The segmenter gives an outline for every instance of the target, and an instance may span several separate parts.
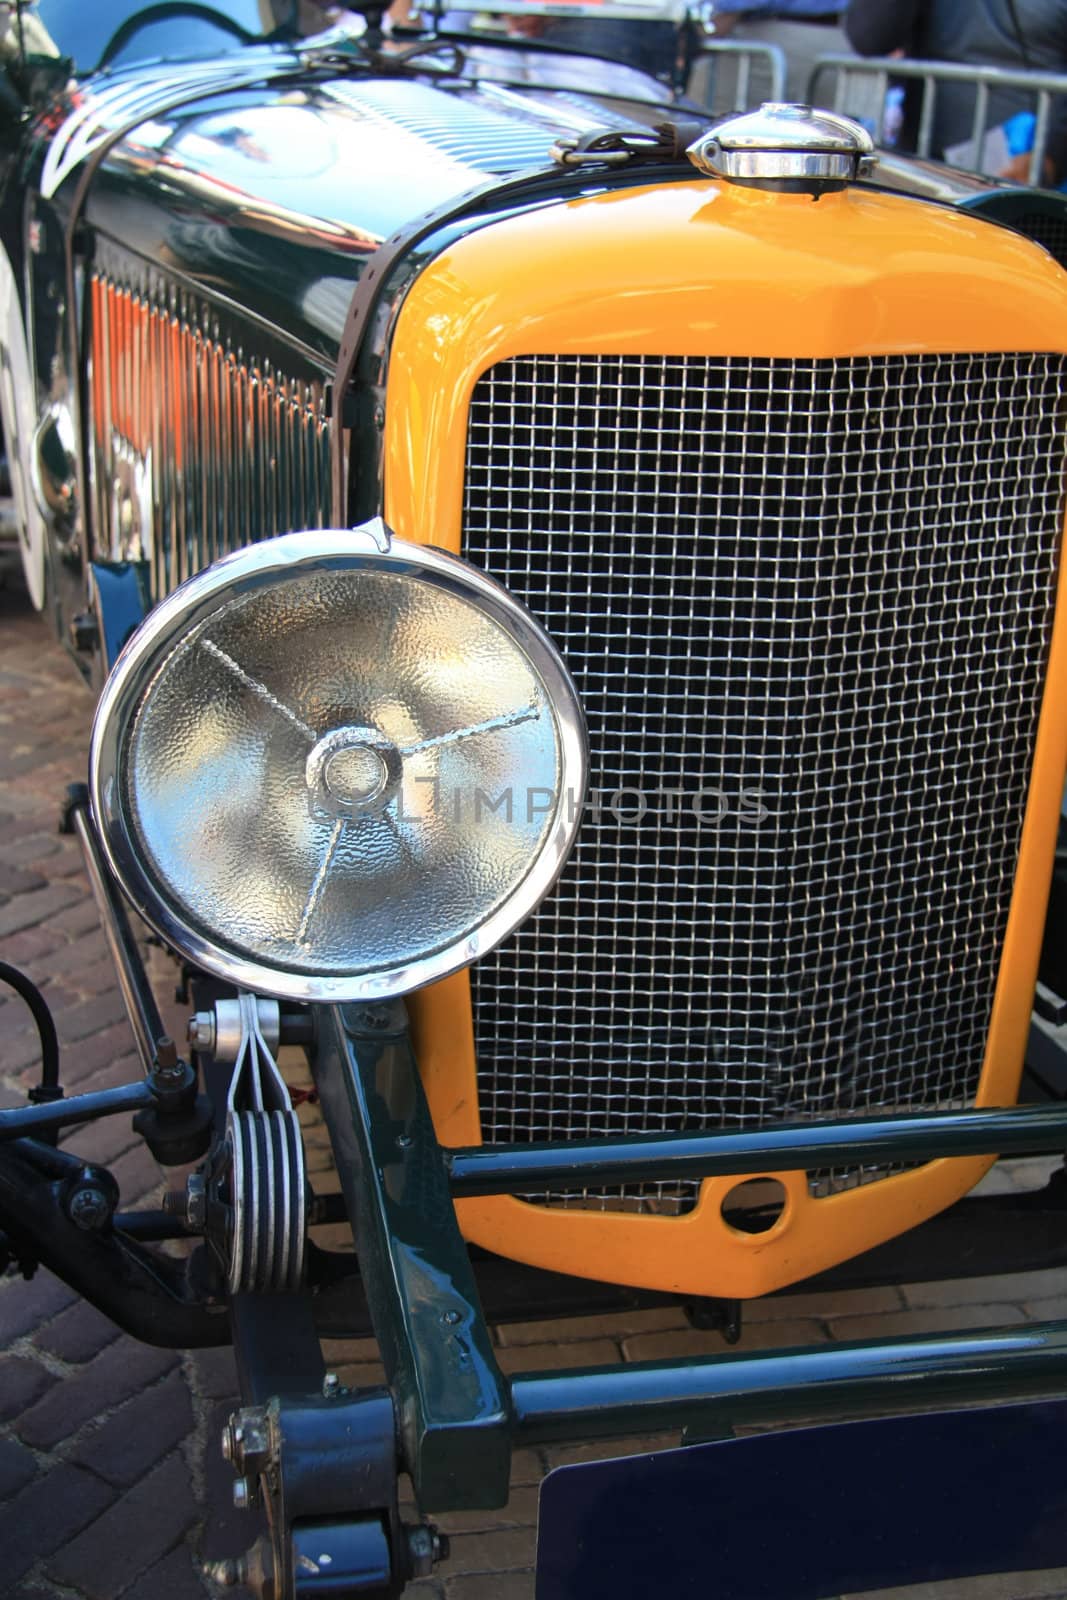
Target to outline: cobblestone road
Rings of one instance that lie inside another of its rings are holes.
[[[183,1356],[139,1346],[44,1271],[30,1282],[0,1281],[0,1593],[16,1600],[75,1595],[98,1600],[197,1600],[215,1591],[199,1574],[202,1560],[238,1553],[254,1536],[245,1517],[213,1517],[207,1507],[225,1505],[230,1478],[218,1455],[219,1421],[236,1389],[229,1352]],[[0,591],[0,956],[23,967],[44,989],[57,1018],[65,1082],[82,1091],[135,1079],[140,1069],[74,843],[56,833],[57,804],[67,782],[83,776],[91,698],[16,586]],[[863,1336],[1011,1324],[1067,1313],[1062,1274],[1042,1274],[768,1301],[748,1314],[741,1349],[767,1348]],[[513,1496],[506,1512],[440,1518],[452,1537],[452,1557],[436,1578],[411,1592],[444,1600],[531,1600],[537,1485],[547,1468],[593,1454],[580,1448],[521,1452],[515,1459]],[[697,1354],[722,1349],[715,1335],[690,1330],[680,1313],[671,1310],[506,1328],[498,1336],[504,1371]],[[121,1117],[71,1136],[68,1147],[113,1167],[126,1206],[159,1198],[161,1174]],[[20,1104],[38,1069],[37,1043],[15,998],[0,998],[0,1105]],[[1064,1573],[941,1588],[937,1594],[992,1600],[1067,1595]],[[325,1346],[327,1361],[348,1382],[377,1381],[376,1349],[366,1342]],[[1034,1163],[1000,1166],[990,1182],[1021,1187],[1036,1180]],[[321,1185],[329,1158],[313,1134],[310,1163]]]

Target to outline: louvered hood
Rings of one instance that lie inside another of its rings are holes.
[[[142,68],[144,121],[119,140],[95,178],[86,211],[91,224],[147,259],[178,269],[189,282],[251,308],[330,360],[336,352],[353,285],[381,242],[408,221],[496,176],[549,166],[551,145],[562,134],[663,121],[662,87],[642,74],[587,58],[551,57],[547,74],[559,87],[524,85],[523,55],[481,50],[470,53],[465,72],[488,71],[488,79],[340,76],[236,91],[205,84],[203,97],[171,110],[166,104],[189,89]],[[128,120],[130,74],[100,90],[92,128],[115,129]],[[55,162],[72,136],[59,129],[49,159]]]

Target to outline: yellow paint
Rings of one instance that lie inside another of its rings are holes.
[[[387,520],[401,537],[459,551],[467,410],[474,383],[493,364],[517,355],[582,353],[827,358],[915,351],[1067,351],[1067,278],[1043,251],[1004,230],[961,214],[897,197],[853,190],[818,201],[693,182],[617,191],[553,206],[473,233],[446,250],[416,281],[398,317],[391,362],[385,439]],[[464,1201],[458,1208],[466,1236],[501,1253],[557,1270],[672,1291],[742,1298],[768,1292],[870,1248],[935,1213],[967,1191],[991,1164],[984,1158],[937,1162],[851,1192],[813,1200],[803,1174],[777,1174],[789,1195],[783,1216],[765,1235],[738,1235],[721,1219],[721,1202],[735,1180],[709,1180],[694,1211],[681,1218],[545,1209],[505,1197]],[[1017,1096],[1067,757],[1067,627],[1061,622],[1055,635],[1017,872],[978,1099],[985,1106],[1011,1104]],[[419,1061],[440,1137],[448,1145],[476,1144],[480,1138],[468,981],[462,973],[414,997],[411,1005]]]

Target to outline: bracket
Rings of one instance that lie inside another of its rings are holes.
[[[447,1175],[411,1047],[405,1009],[400,1001],[323,1010],[314,1072],[356,1238],[357,1251],[389,1384],[397,1403],[402,1458],[422,1510],[485,1509],[503,1506],[508,1498],[511,1422],[507,1387],[496,1362],[467,1251],[456,1221]]]

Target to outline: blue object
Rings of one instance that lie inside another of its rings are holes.
[[[1033,148],[1036,125],[1036,117],[1032,112],[1020,111],[1007,120],[1003,125],[1004,132],[1010,153],[1013,157],[1028,154]]]
[[[1067,1565],[1067,1402],[1059,1400],[846,1423],[732,1439],[655,1454],[560,1468],[546,1477],[541,1490],[536,1600],[646,1600],[653,1594],[676,1600],[808,1600],[900,1585]]]
[[[882,143],[888,148],[895,148],[899,144],[905,118],[905,89],[903,85],[898,84],[889,86],[885,99],[882,122]]]
[[[294,1574],[294,1593],[298,1600],[348,1600],[357,1593],[384,1595],[390,1592],[392,1571],[389,1544],[381,1520],[376,1517],[360,1517],[341,1520],[297,1523],[292,1530]]]
[[[150,576],[147,562],[93,562],[90,569],[90,593],[93,597],[100,630],[100,641],[104,671],[108,672],[128,639],[143,620],[150,608]]]

